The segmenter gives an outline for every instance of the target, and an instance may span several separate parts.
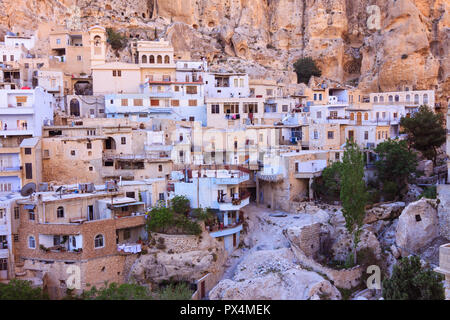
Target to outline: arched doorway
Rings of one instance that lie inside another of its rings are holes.
[[[105,141],[104,149],[107,150],[115,150],[116,148],[116,144],[115,140],[111,137],[108,137]]]
[[[72,99],[70,102],[70,115],[73,116],[79,117],[80,115],[80,105],[78,100],[76,99]]]
[[[362,114],[361,112],[357,112],[357,125],[361,125],[362,121]]]

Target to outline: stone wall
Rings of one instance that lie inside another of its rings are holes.
[[[320,274],[324,274],[332,283],[334,285],[338,287],[343,288],[349,289],[358,285],[360,281],[363,271],[361,267],[357,266],[350,269],[337,270],[326,267],[317,262],[312,258],[307,255],[295,242],[290,236],[287,232],[284,232],[286,237],[291,243],[291,248],[293,252],[297,258],[299,263],[305,267],[311,268],[314,271]]]

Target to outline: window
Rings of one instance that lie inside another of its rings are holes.
[[[321,102],[322,98],[322,94],[319,94],[319,99]]]
[[[90,136],[95,136],[96,134],[96,130],[87,130],[87,135]]]
[[[352,130],[348,132],[348,139],[352,141],[354,140],[354,131]]]
[[[14,242],[19,242],[19,235],[18,234],[14,234],[13,236]]]
[[[100,235],[96,235],[94,241],[94,247],[96,248],[100,248],[104,247],[104,239],[103,235],[99,234]]]
[[[340,154],[339,153],[335,153],[335,160],[339,160],[340,158]]]
[[[143,99],[134,99],[134,106],[143,106]]]
[[[386,112],[382,112],[382,118],[385,119],[386,117]]]
[[[35,249],[36,247],[36,242],[34,236],[29,236],[28,239],[28,247],[31,249]]]
[[[126,144],[126,137],[121,137],[121,144],[124,145]]]
[[[237,103],[225,103],[224,106],[224,111],[226,114],[239,113],[239,104]]]
[[[334,139],[334,131],[328,131],[328,139]]]
[[[282,112],[288,112],[288,105],[282,105]]]
[[[353,121],[354,119],[354,113],[351,113],[350,116],[350,120]]]
[[[57,38],[59,39],[56,39],[56,44],[59,44],[57,45],[61,44],[61,39]]]
[[[186,93],[189,94],[197,94],[197,86],[186,86]]]
[[[157,62],[158,64],[162,64],[162,57],[163,56],[159,55],[157,57]]]
[[[366,131],[364,133],[364,139],[367,140],[368,140],[369,133],[370,132]]]
[[[71,150],[71,155],[73,156],[77,155],[76,154],[75,150]]]
[[[123,239],[126,240],[131,238],[131,233],[130,229],[125,229],[123,233]]]
[[[95,110],[94,109],[90,109],[90,115],[95,115]]]
[[[397,113],[393,113],[394,120],[395,119],[397,119],[398,115]]]
[[[142,57],[142,63],[145,64],[146,64],[148,60],[147,61],[147,57],[148,56],[144,55]]]
[[[87,144],[87,149],[92,149],[92,144],[93,143],[89,142]]]
[[[295,162],[295,172],[299,172],[299,163],[297,162]]]
[[[26,179],[33,179],[32,170],[32,163],[26,163],[25,166],[26,175]]]
[[[135,192],[126,192],[126,197],[131,198],[135,198]]]
[[[240,87],[244,87],[244,79],[240,79]]]
[[[374,98],[374,102],[377,103],[378,102],[378,98],[376,95]]]
[[[180,103],[179,104],[179,100],[171,100],[171,106],[174,107],[179,107]]]
[[[159,100],[155,99],[151,99],[150,104],[152,106],[159,106]]]
[[[121,77],[121,70],[117,70],[117,76],[120,77]]]
[[[121,106],[128,106],[128,99],[121,99]]]
[[[423,96],[423,104],[428,104],[428,96],[429,95],[425,94]]]
[[[317,99],[317,94],[315,92],[314,97],[314,101],[318,100]]]
[[[195,117],[191,116],[189,117],[189,121],[193,122],[194,120],[195,122]]]
[[[158,165],[158,171],[161,172],[163,171],[163,166],[162,165]]]
[[[180,88],[177,84],[175,87],[174,85],[174,90],[175,92],[179,92],[180,90]]]
[[[54,235],[53,238],[53,246],[59,246],[61,243],[61,237],[58,235]]]
[[[156,63],[155,62],[155,57],[152,55],[150,55],[149,62],[152,64]]]
[[[57,208],[57,218],[64,218],[64,208],[61,206]]]
[[[419,104],[419,95],[417,94],[415,94],[414,98],[414,102],[415,104]]]
[[[258,104],[256,103],[244,103],[244,113],[257,113],[258,111]]]
[[[330,118],[334,119],[338,117],[338,112],[336,111],[330,111]]]
[[[273,96],[273,89],[266,89],[266,95],[269,96]]]
[[[318,136],[318,131],[316,130],[314,130],[314,139],[319,139]]]
[[[165,200],[165,196],[164,193],[159,193],[159,200],[164,201]]]
[[[18,220],[20,218],[19,207],[14,207],[14,219]]]
[[[399,95],[395,95],[395,102],[399,102]]]
[[[189,100],[189,106],[197,106],[197,100]]]
[[[25,152],[26,155],[31,155],[32,151],[31,153],[31,148],[25,148],[24,152]]]
[[[316,113],[316,116],[319,120],[321,117],[321,111],[319,111]]]
[[[364,116],[364,120],[367,121],[368,119],[368,113],[365,113]]]
[[[82,56],[78,55],[77,57],[77,61],[82,61]]]

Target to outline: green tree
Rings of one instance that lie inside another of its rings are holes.
[[[442,283],[443,279],[443,276],[431,270],[430,268],[422,267],[420,259],[416,256],[412,256],[411,258],[403,258],[394,266],[391,278],[383,281],[383,297],[387,300],[445,300],[445,291]]]
[[[383,190],[386,194],[394,192],[395,193],[405,187],[412,173],[416,171],[417,161],[417,155],[409,149],[406,141],[402,140],[403,141],[388,139],[377,146],[375,150],[378,156],[378,159],[375,164],[377,169],[378,177],[383,184]]]
[[[111,27],[106,29],[107,33],[107,41],[115,51],[122,49],[126,46],[127,42],[127,38],[119,33],[114,31]]]
[[[299,83],[303,83],[307,84],[312,76],[315,76],[320,77],[321,75],[321,71],[317,66],[314,60],[310,57],[304,57],[306,58],[301,58],[296,61],[293,66],[295,71],[297,75],[297,82]]]
[[[313,185],[314,190],[323,196],[327,198],[338,199],[340,196],[340,191],[342,163],[340,162],[334,162],[332,165],[328,166],[323,170],[321,178],[317,179]]]
[[[33,288],[31,281],[20,280],[16,279],[13,279],[7,284],[0,283],[0,300],[48,300],[47,294],[44,294],[41,288]]]
[[[341,186],[340,197],[343,209],[342,210],[346,225],[347,230],[352,236],[353,256],[355,266],[357,261],[357,248],[360,238],[363,222],[365,215],[365,207],[368,197],[364,180],[364,157],[358,145],[348,139],[345,149],[342,163],[341,178]]]
[[[190,209],[191,209],[190,204],[190,200],[184,196],[176,196],[170,200],[171,206],[173,209],[175,213],[181,214],[185,214],[189,213]]]
[[[174,214],[172,208],[159,207],[155,207],[149,212],[147,221],[146,226],[148,231],[158,232],[165,233],[169,227],[173,225],[174,219]]]
[[[402,117],[400,124],[404,131],[408,135],[408,139],[410,146],[421,152],[426,158],[433,161],[436,166],[437,149],[445,143],[446,139],[446,130],[444,126],[444,118],[442,114],[433,112],[428,106],[423,105],[419,107],[419,111],[415,113],[412,117]]]
[[[147,287],[134,284],[123,284],[119,285],[116,283],[105,283],[105,288],[98,289],[94,286],[88,291],[84,291],[81,297],[86,300],[151,300],[152,298],[151,293]]]

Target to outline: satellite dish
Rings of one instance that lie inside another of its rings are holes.
[[[35,192],[36,190],[36,184],[34,183],[28,183],[22,188],[20,192],[22,196],[29,196]]]
[[[59,191],[60,197],[61,198],[62,198],[62,194],[63,186],[61,186],[56,189],[57,194]]]

